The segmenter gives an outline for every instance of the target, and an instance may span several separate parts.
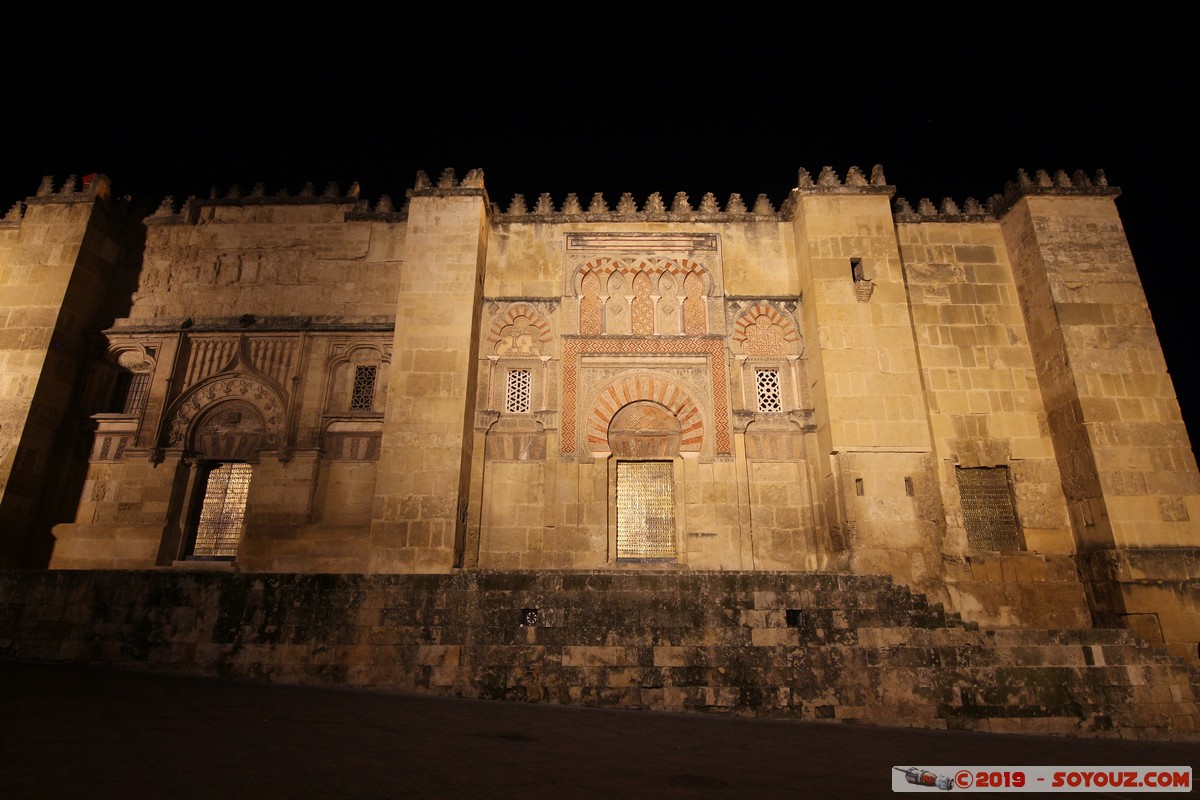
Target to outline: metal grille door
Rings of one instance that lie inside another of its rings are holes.
[[[673,483],[673,463],[653,461],[617,461],[617,561],[670,561],[676,558]]]
[[[209,473],[193,551],[193,557],[235,557],[244,525],[244,517],[252,468],[249,464],[233,463],[225,464]]]
[[[1007,467],[975,468],[959,468],[956,472],[969,548],[973,550],[998,551],[1022,550],[1015,515],[1009,483]]]

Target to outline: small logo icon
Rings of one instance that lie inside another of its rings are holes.
[[[906,781],[911,784],[948,791],[953,789],[957,780],[959,786],[969,786],[971,778],[969,774],[965,775],[966,783],[962,783],[965,772],[961,771],[953,779],[947,776],[940,776],[930,771],[914,767],[906,768],[894,767],[895,770],[904,774]]]

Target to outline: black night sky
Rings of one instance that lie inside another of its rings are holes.
[[[1001,6],[904,4],[885,11],[774,10],[758,4],[712,12],[646,5],[638,7],[514,6],[484,13],[461,6],[420,9],[421,17],[396,18],[414,6],[375,11],[356,5],[329,17],[308,16],[296,6],[260,7],[231,14],[129,16],[107,7],[84,16],[23,10],[9,20],[0,145],[0,213],[36,190],[42,175],[102,173],[149,213],[167,193],[177,199],[264,182],[269,191],[359,181],[368,200],[388,193],[399,203],[417,171],[484,169],[490,199],[506,208],[516,192],[532,203],[544,191],[558,204],[572,191],[585,202],[598,191],[612,204],[626,191],[642,204],[648,194],[686,192],[694,204],[710,190],[722,205],[732,191],[750,201],[764,192],[777,208],[797,181],[797,170],[882,165],[898,196],[987,200],[1019,169],[1103,170],[1123,192],[1118,204],[1193,439],[1200,435],[1200,378],[1191,358],[1189,269],[1193,229],[1190,120],[1198,101],[1195,46],[1186,24],[1159,6],[1139,11],[1048,8],[1013,17]]]

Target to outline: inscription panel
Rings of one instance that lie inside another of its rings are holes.
[[[1009,483],[1008,468],[1002,466],[986,468],[956,468],[956,472],[969,547],[973,550],[996,551],[1022,550]]]
[[[655,561],[674,560],[676,554],[673,481],[673,463],[664,461],[618,461],[617,467],[617,561]]]

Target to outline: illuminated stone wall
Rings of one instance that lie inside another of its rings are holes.
[[[1,564],[77,569],[156,568],[315,573],[444,573],[462,569],[814,572],[887,576],[981,624],[1001,628],[1126,626],[1188,658],[1197,658],[1200,481],[1109,187],[1102,175],[1024,174],[986,205],[899,200],[880,170],[803,172],[785,200],[673,196],[513,199],[505,208],[490,202],[481,171],[418,178],[403,204],[362,197],[358,186],[270,194],[264,187],[163,206],[140,222],[95,179],[90,189],[44,187],[0,221],[0,474]],[[251,475],[237,556],[199,559],[192,543],[214,470],[247,463]],[[974,516],[963,505],[973,470],[993,470],[995,499]],[[621,481],[651,460],[661,499]],[[654,549],[621,549],[626,536],[657,530]]]

